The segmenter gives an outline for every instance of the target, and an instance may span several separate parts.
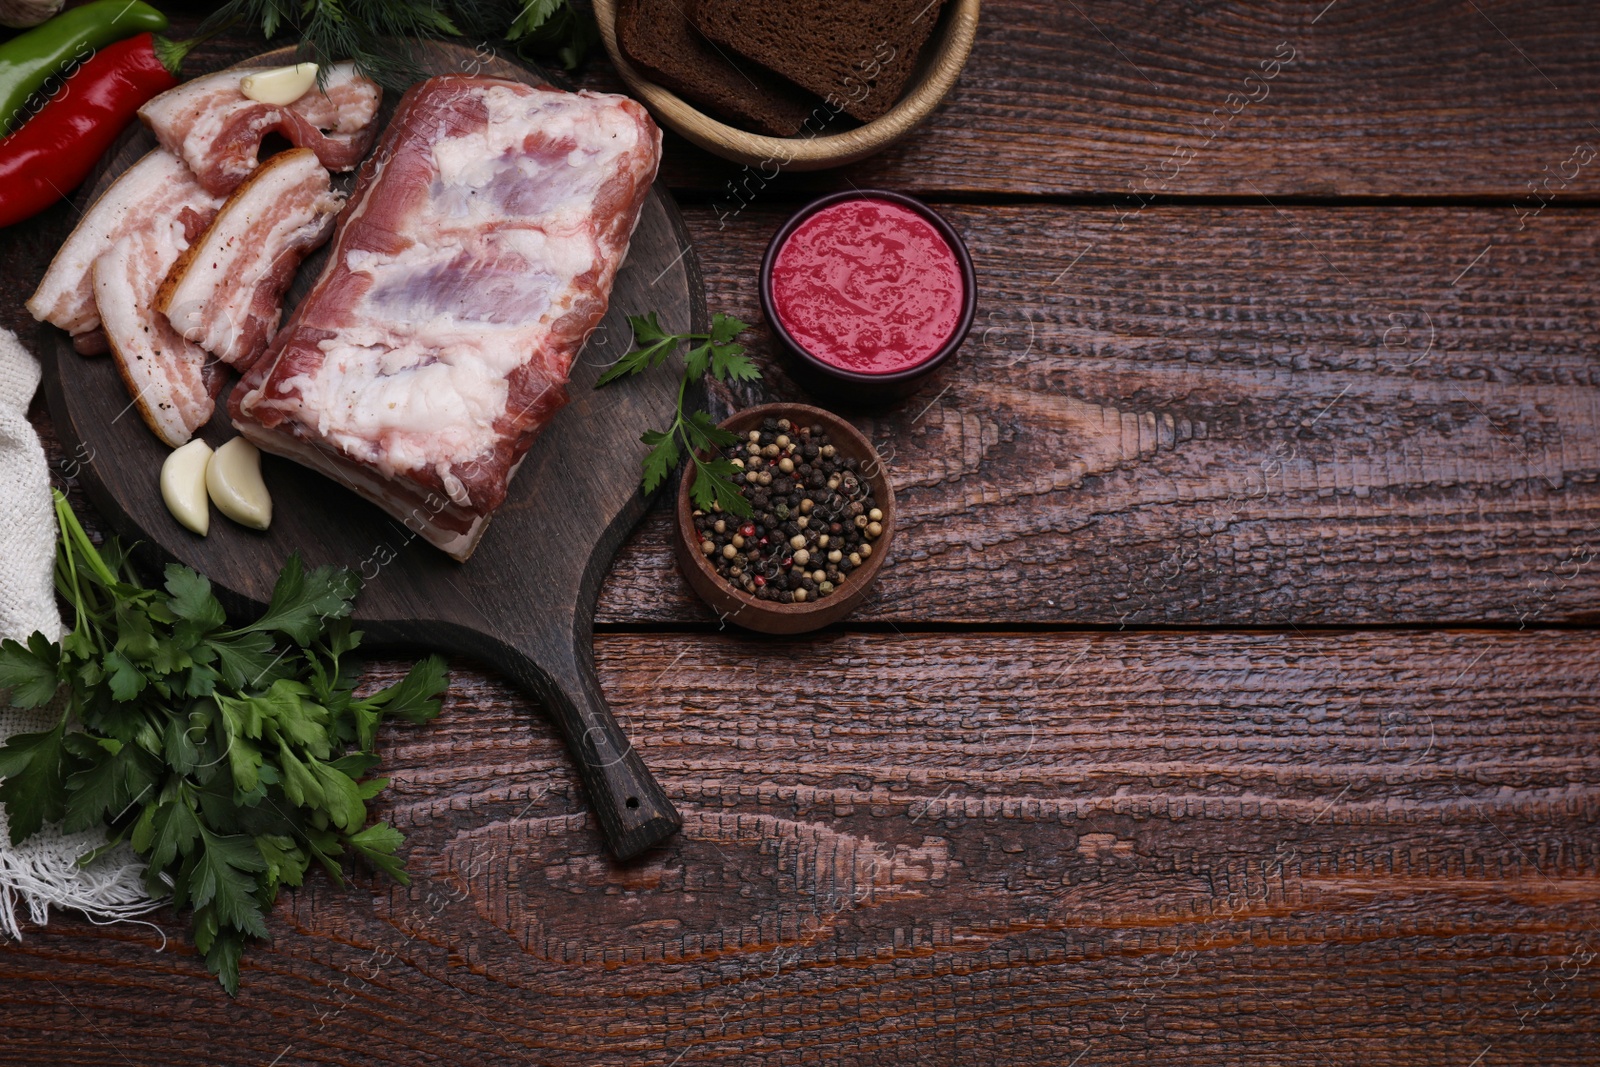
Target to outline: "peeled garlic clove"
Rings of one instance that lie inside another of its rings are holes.
[[[206,536],[209,529],[209,506],[207,500],[207,471],[214,452],[204,441],[197,438],[174,450],[164,461],[160,475],[160,487],[165,504],[176,520],[187,529],[201,536]]]
[[[204,474],[204,484],[217,508],[226,516],[243,525],[258,530],[267,530],[271,521],[272,501],[260,474],[260,454],[256,447],[243,438],[233,438],[223,445],[211,457]]]
[[[241,79],[240,90],[248,99],[272,105],[290,105],[303,96],[315,85],[319,66],[314,63],[302,63],[297,65],[275,68],[245,76]]]

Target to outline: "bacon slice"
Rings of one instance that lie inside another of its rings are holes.
[[[96,301],[113,357],[133,401],[150,428],[166,443],[174,448],[188,441],[196,430],[210,419],[223,376],[207,372],[208,353],[181,337],[152,306],[156,291],[173,264],[189,245],[189,238],[180,222],[155,222],[121,239],[95,262],[93,273]]]
[[[184,160],[208,191],[227,196],[255,171],[263,139],[270,133],[281,133],[296,146],[311,149],[331,171],[352,171],[365,156],[377,134],[374,121],[382,98],[378,85],[356,74],[353,64],[345,63],[328,68],[326,84],[286,106],[264,104],[245,97],[239,87],[242,77],[266,68],[239,68],[197,78],[155,97],[141,108],[138,115],[164,146]]]
[[[96,302],[92,272],[94,263],[120,240],[142,229],[176,221],[191,238],[203,231],[223,202],[202,189],[186,165],[170,152],[157,148],[123,173],[93,205],[57,253],[41,283],[26,305],[35,319],[53,324],[71,334],[78,351],[90,354],[107,351]]]
[[[304,257],[328,239],[345,198],[331,191],[329,174],[309,149],[295,149],[270,158],[224,205],[207,230],[178,258],[156,296],[154,306],[181,335],[235,368],[246,369],[267,347],[280,322],[283,296]]]
[[[642,107],[625,97],[542,89],[495,79],[443,75],[407,93],[378,153],[385,165],[366,171],[343,215],[328,267],[265,354],[234,390],[229,404],[237,428],[259,446],[311,465],[394,514],[458,560],[469,557],[529,445],[566,399],[567,370],[586,336],[599,323],[658,165],[661,134]]]

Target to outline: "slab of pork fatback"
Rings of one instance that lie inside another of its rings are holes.
[[[255,443],[327,474],[401,519],[458,560],[470,555],[532,441],[565,402],[569,368],[584,340],[605,314],[612,287],[659,163],[661,134],[642,107],[624,96],[559,91],[489,78],[443,75],[408,91],[339,223],[325,272],[232,395],[229,406],[237,428]]]

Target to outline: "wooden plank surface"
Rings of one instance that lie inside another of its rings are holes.
[[[1585,0],[1546,0],[1536,5],[1497,0],[1433,0],[1397,6],[1366,0],[1187,0],[1157,4],[1147,0],[986,0],[974,53],[954,93],[925,129],[891,151],[840,172],[780,177],[749,173],[671,138],[664,172],[674,187],[698,192],[729,209],[770,189],[839,188],[847,181],[915,191],[1008,196],[1102,196],[1133,204],[1148,196],[1425,196],[1490,198],[1536,210],[1540,199],[1570,200],[1600,196],[1600,157],[1572,157],[1581,144],[1600,151],[1600,119],[1589,104],[1600,90],[1600,9]],[[206,72],[261,50],[260,40],[230,33],[199,49],[186,69]],[[579,76],[582,86],[616,92],[622,84],[603,59],[595,59]],[[171,36],[192,34],[204,7],[179,4]]]
[[[1600,119],[1591,103],[1600,89],[1600,8],[1586,0],[1511,3],[1507,0],[1434,0],[1400,5],[1364,0],[1096,0],[985,0],[977,45],[957,89],[923,132],[885,154],[836,174],[784,177],[773,184],[786,189],[882,184],[896,189],[977,194],[1116,197],[1130,204],[1150,195],[1483,197],[1538,205],[1527,186],[1538,182],[1540,197],[1594,196],[1600,189]],[[771,167],[740,170],[677,141],[670,147],[666,172],[673,185],[701,189],[729,210],[768,187]],[[600,63],[584,83],[613,90],[621,83]]]
[[[229,1004],[185,944],[133,925],[98,929],[67,917],[0,954],[8,1064],[382,1064],[940,1063],[1033,1065],[1145,1063],[1157,1047],[1187,1063],[1471,1064],[1592,1063],[1600,899],[1600,709],[1571,680],[1600,673],[1600,639],[1586,632],[1373,634],[841,635],[786,642],[683,635],[602,637],[597,653],[608,696],[687,819],[683,837],[639,865],[608,864],[556,739],[505,687],[460,678],[436,727],[385,734],[386,770],[397,778],[383,813],[408,832],[413,887],[334,890],[320,878],[279,904],[272,943],[249,951],[239,1001]]]
[[[686,834],[641,864],[609,864],[553,729],[498,679],[459,663],[446,716],[433,728],[386,733],[390,816],[410,834],[411,889],[365,879],[343,892],[319,880],[279,903],[273,943],[251,951],[240,1000],[226,1002],[167,913],[154,930],[58,917],[0,953],[0,1061],[21,1064],[1007,1064],[1127,1063],[1590,1064],[1599,1009],[1600,640],[1595,623],[1600,447],[1593,334],[1600,130],[1592,126],[1600,10],[1583,0],[1425,0],[1424,4],[989,0],[973,65],[929,128],[890,153],[835,175],[757,178],[669,140],[667,177],[687,201],[714,308],[757,321],[753,274],[767,236],[809,191],[871,184],[931,193],[972,244],[984,294],[977,331],[952,369],[903,406],[857,419],[890,454],[906,520],[897,561],[847,628],[794,642],[718,634],[673,570],[659,512],[631,542],[604,588],[597,653],[607,698],[688,819]],[[31,329],[20,304],[71,224],[64,207],[0,235],[0,324]],[[208,71],[260,48],[233,35],[206,46],[190,69]],[[763,395],[798,396],[762,331]],[[1488,625],[1492,630],[1315,630],[1352,625]],[[1079,633],[1078,627],[1211,627],[1210,632]],[[36,408],[60,485],[73,469]],[[617,87],[601,62],[582,84]]]

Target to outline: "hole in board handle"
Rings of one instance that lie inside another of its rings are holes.
[[[638,797],[630,796],[626,798],[626,806],[630,809],[637,809],[639,806],[639,802]]]

